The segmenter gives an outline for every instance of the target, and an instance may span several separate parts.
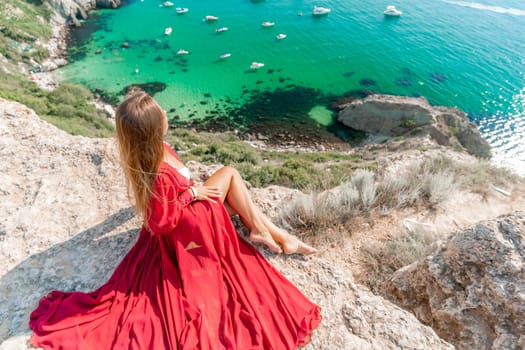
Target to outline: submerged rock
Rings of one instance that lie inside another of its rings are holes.
[[[145,83],[133,84],[126,86],[120,93],[121,95],[125,95],[135,90],[142,90],[153,96],[157,93],[162,91],[166,89],[167,84],[160,82],[148,82],[150,83]]]

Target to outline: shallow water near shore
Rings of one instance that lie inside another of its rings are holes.
[[[128,5],[116,10],[94,11],[83,29],[72,31],[71,63],[59,71],[61,79],[83,84],[92,89],[99,88],[117,94],[130,84],[158,82],[155,97],[173,119],[185,120],[220,117],[231,124],[263,126],[265,121],[272,127],[281,120],[290,119],[290,127],[295,128],[314,123],[332,129],[329,107],[331,102],[347,93],[366,91],[413,96],[425,96],[431,104],[457,107],[467,112],[494,148],[495,161],[525,173],[525,6],[520,0],[509,0],[480,3],[463,1],[436,0],[424,2],[413,0],[389,3],[376,1],[365,5],[355,0],[293,1],[204,0],[197,2],[178,0],[173,7],[166,7],[161,0],[131,0]],[[394,4],[405,13],[399,18],[387,18],[382,13],[388,4]],[[332,11],[327,16],[315,17],[310,14],[314,5],[329,7]],[[264,62],[264,67],[254,70],[249,68],[252,62]],[[218,22],[208,22],[203,20],[206,15],[219,16]],[[176,6],[187,7],[189,13],[177,15]],[[275,22],[273,27],[262,27],[264,21]],[[166,27],[173,28],[171,35],[163,34]],[[287,34],[286,39],[278,40],[276,34]],[[188,55],[177,54],[179,49],[188,50]],[[230,53],[231,57],[220,59],[222,53]],[[227,27],[228,31],[216,32],[219,27]]]

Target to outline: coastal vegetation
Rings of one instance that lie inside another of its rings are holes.
[[[0,3],[0,17],[2,21],[0,25],[0,57],[6,57],[0,64],[0,97],[22,103],[35,110],[41,118],[72,134],[96,137],[106,137],[112,135],[113,128],[106,112],[95,107],[93,94],[82,87],[70,84],[61,84],[52,91],[41,89],[25,72],[38,72],[42,69],[41,64],[50,54],[44,43],[48,42],[53,32],[49,23],[53,11],[43,1],[33,1],[13,0]]]
[[[519,177],[510,171],[505,169],[495,167],[484,161],[480,161],[473,164],[465,164],[444,156],[439,156],[426,159],[408,164],[402,174],[396,173],[388,173],[383,176],[378,176],[372,171],[360,168],[355,171],[348,170],[348,180],[342,182],[328,191],[316,192],[298,197],[288,205],[287,210],[281,215],[281,221],[290,227],[312,234],[336,226],[345,226],[351,218],[358,216],[370,216],[374,213],[387,214],[393,210],[409,207],[417,207],[434,210],[439,208],[441,203],[459,190],[488,191],[491,185],[502,185],[517,181]]]
[[[2,23],[0,23],[0,54],[13,63],[23,62],[30,65],[34,62],[42,62],[49,54],[48,50],[41,44],[47,42],[51,37],[51,29],[49,22],[52,12],[50,8],[41,1],[10,0],[0,3],[0,18],[2,18]]]
[[[298,195],[280,212],[279,223],[305,237],[316,241],[340,242],[346,236],[352,234],[356,227],[356,222],[367,221],[369,226],[374,226],[374,220],[404,209],[415,210],[421,212],[436,212],[447,199],[455,196],[462,192],[474,192],[485,198],[495,186],[507,187],[511,184],[523,183],[523,178],[507,169],[495,167],[486,160],[471,162],[458,161],[442,155],[412,161],[404,167],[403,172],[381,174],[365,169],[356,169],[349,180],[327,191]],[[425,225],[417,225],[413,228],[403,228],[401,233],[387,239],[370,239],[364,242],[360,250],[366,275],[362,282],[377,294],[382,294],[384,285],[395,271],[427,256],[435,247],[435,243],[442,237],[426,229]]]
[[[235,166],[253,187],[265,187],[271,185],[277,185],[299,189],[303,191],[320,191],[329,189],[343,182],[355,168],[375,169],[377,165],[374,160],[370,161],[365,160],[360,152],[349,154],[334,152],[280,151],[267,149],[257,150],[232,133],[211,134],[204,132],[197,133],[191,130],[181,129],[172,129],[166,140],[184,155],[185,160],[194,160],[206,164],[221,164]]]
[[[41,118],[74,135],[79,135],[95,137],[107,137],[113,134],[113,127],[106,112],[96,108],[93,103],[94,97],[87,89],[79,86],[68,84],[61,84],[55,89],[50,91],[41,89],[38,85],[20,73],[8,73],[0,71],[0,97],[22,103],[35,110]]]

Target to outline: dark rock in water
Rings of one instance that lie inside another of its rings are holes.
[[[411,69],[407,67],[403,67],[401,71],[402,71],[403,75],[409,76],[413,76],[413,73]]]
[[[187,72],[189,70],[187,68],[183,68],[182,70],[183,72]]]
[[[376,85],[376,81],[372,79],[368,78],[364,78],[359,81],[360,85],[365,86],[372,86]]]
[[[72,61],[76,61],[84,59],[86,56],[86,51],[82,49],[75,47],[71,47],[73,48],[68,49],[67,53],[68,55],[68,60]]]
[[[256,85],[262,84],[264,82],[260,80],[257,80],[256,83]]]
[[[156,56],[158,57],[155,57],[154,61],[157,62],[161,61],[164,59],[160,56]]]
[[[430,76],[430,80],[435,83],[440,83],[446,80],[446,76],[444,74],[438,73],[431,73]]]
[[[202,105],[204,105],[208,104],[208,102],[203,100],[203,101],[198,102]]]
[[[282,83],[286,81],[286,79],[282,77],[280,79],[279,77],[279,82]]]
[[[357,89],[355,90],[351,90],[347,91],[342,95],[345,97],[364,98],[375,93],[374,91],[361,89]]]
[[[207,98],[211,97],[211,93],[204,93],[204,96]]]
[[[137,90],[141,90],[146,92],[152,96],[153,96],[157,93],[162,91],[166,89],[166,84],[161,82],[148,82],[150,83],[145,83],[133,84],[126,86],[120,93],[120,95],[125,95],[132,91]]]
[[[400,78],[395,81],[396,85],[401,86],[412,86],[413,83],[412,82],[409,78]]]
[[[169,113],[172,113],[176,111],[176,109],[177,108],[173,107],[169,109]]]
[[[350,77],[356,73],[352,71],[350,71],[348,72],[343,73],[343,76],[347,78]]]

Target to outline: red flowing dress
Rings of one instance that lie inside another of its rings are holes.
[[[164,161],[160,166],[153,188],[155,194],[150,201],[152,214],[148,221],[150,232],[144,226],[136,243],[120,263],[108,281],[98,289],[89,293],[53,291],[43,298],[31,315],[29,324],[32,331],[31,344],[48,349],[117,350],[121,349],[180,350],[279,350],[294,349],[308,342],[313,331],[321,321],[320,307],[314,304],[277,270],[253,247],[238,235],[224,206],[220,201],[216,204],[205,201],[193,201],[188,187],[194,184]]]

